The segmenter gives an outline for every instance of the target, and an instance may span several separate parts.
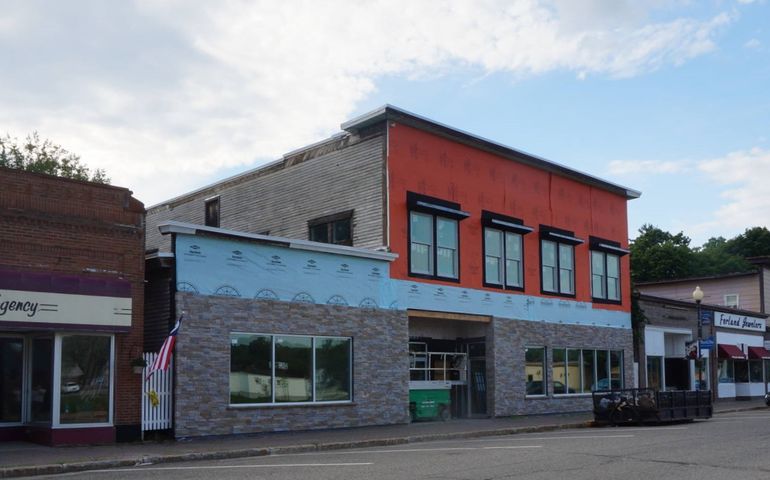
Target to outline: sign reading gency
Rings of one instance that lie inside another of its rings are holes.
[[[714,312],[715,322],[715,326],[718,327],[764,332],[766,328],[766,320],[761,318],[732,314],[721,312]]]
[[[27,291],[0,289],[0,326],[5,322],[62,324],[71,325],[88,325],[118,327],[130,327],[132,311],[131,298]]]

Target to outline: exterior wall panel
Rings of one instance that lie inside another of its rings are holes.
[[[522,219],[525,224],[535,228],[535,232],[524,236],[524,262],[525,294],[541,296],[539,224],[546,225],[572,231],[586,242],[575,248],[576,301],[591,302],[589,253],[588,240],[591,235],[618,242],[624,248],[628,247],[626,203],[625,197],[483,151],[406,125],[393,123],[389,128],[389,156],[388,161],[391,250],[400,255],[392,266],[392,277],[409,281],[409,226],[407,192],[413,192],[461,204],[462,210],[470,213],[470,217],[459,222],[460,287],[483,289],[483,229],[480,221],[483,210]],[[593,305],[597,308],[630,312],[630,292],[629,257],[624,255],[621,259],[621,305]],[[421,279],[426,282],[453,285],[457,283]]]
[[[180,437],[348,427],[403,423],[409,422],[408,401],[408,332],[406,312],[402,311],[348,307],[195,295],[181,292],[177,294],[177,311],[186,311],[185,321],[177,339],[176,356],[175,436]],[[230,332],[249,332],[271,334],[323,335],[353,337],[353,402],[344,404],[288,406],[229,407]]]
[[[495,317],[492,322],[491,337],[487,339],[488,365],[489,384],[495,387],[490,391],[494,404],[494,416],[584,411],[593,409],[591,394],[574,394],[554,397],[553,382],[553,357],[552,353],[554,348],[575,348],[617,350],[623,350],[624,380],[627,388],[633,387],[633,352],[632,337],[627,329],[599,328],[573,325],[565,326],[518,320],[513,320]],[[534,347],[546,346],[546,361],[547,395],[543,397],[526,397],[525,350],[527,346]]]
[[[163,251],[170,251],[170,239],[160,235],[157,227],[160,223],[171,220],[204,225],[204,201],[217,195],[220,199],[220,227],[254,234],[269,231],[270,235],[308,240],[308,221],[317,218],[353,209],[353,246],[371,248],[384,245],[383,230],[383,181],[382,177],[384,136],[375,136],[322,155],[297,162],[284,161],[276,165],[264,167],[230,181],[224,181],[180,199],[149,208],[147,219],[147,248],[158,248]]]

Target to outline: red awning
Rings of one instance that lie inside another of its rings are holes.
[[[770,351],[762,347],[758,347],[748,346],[749,359],[770,359]]]
[[[745,355],[740,348],[735,345],[727,344],[718,344],[718,354],[719,358],[736,359],[746,359]]]

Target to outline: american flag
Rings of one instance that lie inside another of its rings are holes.
[[[177,334],[181,325],[184,314],[179,317],[179,318],[161,347],[159,353],[151,367],[147,375],[146,380],[150,378],[155,371],[162,370],[164,371],[168,369]]]

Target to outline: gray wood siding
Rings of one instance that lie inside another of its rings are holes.
[[[347,144],[338,150],[299,162],[288,161],[264,167],[233,181],[226,180],[181,199],[153,207],[147,213],[147,249],[158,248],[162,251],[170,251],[170,237],[159,235],[158,224],[171,220],[204,225],[204,200],[216,196],[220,197],[220,227],[254,234],[269,231],[270,235],[302,239],[308,239],[308,220],[353,209],[353,245],[357,247],[373,248],[385,245],[383,209],[384,181],[384,136],[377,136],[355,143]]]

